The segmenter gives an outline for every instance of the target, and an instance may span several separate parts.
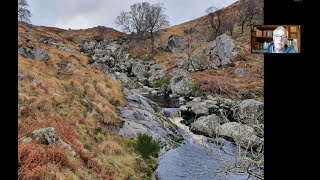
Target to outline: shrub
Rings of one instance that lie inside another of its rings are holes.
[[[160,146],[159,146],[158,142],[155,141],[152,137],[147,134],[143,134],[139,133],[138,136],[138,140],[135,146],[135,148],[141,155],[144,159],[146,159],[150,157],[150,155],[155,156],[157,156],[160,150]]]
[[[158,106],[157,105],[154,109],[155,113],[160,113],[162,109]]]
[[[159,79],[154,79],[152,82],[152,87],[161,87],[163,85],[169,85],[170,83],[170,78],[166,77]]]

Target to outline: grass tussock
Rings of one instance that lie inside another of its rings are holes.
[[[19,39],[23,46],[29,46],[42,49],[50,56],[50,60],[46,61],[35,60],[18,55],[18,73],[23,75],[23,79],[18,80],[18,139],[37,129],[48,127],[54,127],[58,136],[76,152],[76,156],[72,157],[67,150],[54,145],[45,145],[35,142],[18,144],[19,152],[18,158],[19,164],[18,171],[19,179],[124,179],[131,177],[142,179],[141,172],[135,170],[134,159],[139,156],[127,147],[122,137],[112,134],[111,130],[101,130],[102,128],[111,129],[119,128],[121,123],[116,110],[118,106],[124,105],[124,97],[121,84],[88,64],[88,57],[80,53],[77,45],[65,38],[75,34],[67,34],[66,30],[44,27],[33,27],[27,32],[24,23],[19,23]],[[43,43],[44,38],[53,40],[70,49],[70,51],[63,50],[55,46]],[[115,168],[110,161],[103,161],[102,156],[112,156],[113,164],[122,164]],[[126,157],[121,159],[117,158],[122,156]]]

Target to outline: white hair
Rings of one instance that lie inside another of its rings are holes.
[[[280,26],[276,28],[273,32],[274,35],[277,30],[281,30],[281,29],[285,31],[287,38],[288,36],[288,31],[282,26]]]

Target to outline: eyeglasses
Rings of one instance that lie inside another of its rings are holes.
[[[278,39],[280,38],[285,39],[288,37],[285,35],[279,36],[281,35],[275,34],[274,37]]]

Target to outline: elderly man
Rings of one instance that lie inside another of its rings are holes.
[[[269,49],[269,53],[296,53],[295,49],[292,47],[287,45],[288,32],[284,27],[280,26],[276,28],[273,33],[273,43],[270,44]]]

